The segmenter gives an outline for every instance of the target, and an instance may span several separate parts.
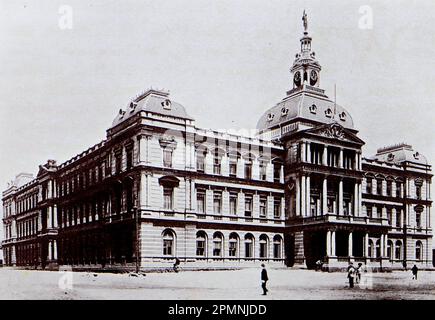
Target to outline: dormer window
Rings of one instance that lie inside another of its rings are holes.
[[[332,116],[332,111],[329,107],[325,112],[325,116],[331,118]]]
[[[345,112],[341,112],[339,115],[339,117],[341,121],[345,121],[346,120],[346,116],[347,116]]]
[[[131,110],[129,111],[132,112],[133,112],[137,105],[137,102],[131,102],[129,106]]]
[[[419,160],[419,156],[420,156],[419,152],[414,153],[413,155],[416,160]]]
[[[395,154],[389,153],[387,157],[387,161],[393,161],[395,156],[393,155]]]
[[[171,101],[168,99],[167,99],[160,104],[162,105],[164,109],[169,110],[171,110]]]
[[[313,104],[309,107],[309,111],[313,114],[316,114],[317,110],[317,106],[314,104]]]
[[[274,117],[274,114],[270,113],[269,113],[267,117],[268,122],[269,121],[272,121]]]
[[[119,111],[120,118],[124,118],[123,117],[125,113],[125,110],[124,112],[121,108]]]
[[[287,115],[289,110],[286,108],[282,108],[281,111],[281,116],[286,116]]]

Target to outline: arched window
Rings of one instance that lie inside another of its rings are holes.
[[[238,234],[233,232],[233,233],[230,234],[229,239],[229,256],[232,257],[236,257],[238,256],[239,238]]]
[[[396,260],[400,260],[402,255],[402,244],[400,240],[397,240],[395,244],[395,258]]]
[[[196,255],[199,256],[204,257],[206,256],[207,248],[207,236],[205,232],[203,231],[198,231],[196,235]]]
[[[176,239],[175,233],[174,231],[170,229],[166,229],[162,234],[163,244],[163,255],[166,256],[174,256],[175,254],[175,237]]]
[[[376,252],[376,256],[374,257],[378,258],[381,257],[381,251],[380,242],[379,238],[376,242],[375,247]]]
[[[368,251],[368,255],[371,259],[373,257],[374,249],[374,245],[372,240],[370,238],[369,243]]]
[[[218,257],[222,257],[223,249],[223,237],[222,233],[218,232],[215,232],[213,236],[213,256]]]
[[[265,234],[261,234],[259,240],[259,247],[260,251],[259,254],[260,258],[268,258],[268,249],[269,239],[267,235]]]
[[[273,257],[276,259],[280,259],[282,256],[281,251],[282,253],[282,237],[279,235],[275,235],[273,239]]]
[[[392,260],[393,256],[392,258],[392,254],[393,242],[390,240],[388,240],[387,243],[387,258],[388,256],[389,260]]]
[[[418,260],[422,260],[422,245],[421,241],[417,241],[416,243],[415,250],[415,259]]]
[[[251,234],[249,233],[245,235],[245,258],[253,258],[254,256],[254,236]]]

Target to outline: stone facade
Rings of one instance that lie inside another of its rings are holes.
[[[401,268],[415,264],[425,268],[432,267],[432,240],[430,187],[432,175],[430,166],[425,158],[406,144],[380,149],[375,156],[364,158],[361,151],[364,142],[357,135],[353,120],[347,110],[331,101],[320,87],[320,65],[311,49],[311,38],[305,29],[301,42],[301,53],[297,54],[292,68],[293,86],[284,99],[265,113],[257,123],[258,134],[255,138],[197,128],[183,106],[171,100],[167,92],[150,89],[132,100],[125,110],[121,109],[107,132],[106,139],[62,164],[52,160],[41,166],[36,178],[21,173],[3,193],[3,221],[5,238],[2,242],[5,264],[9,266],[44,268],[56,268],[61,265],[68,265],[78,269],[144,269],[170,267],[177,256],[188,268],[207,268],[257,266],[261,261],[277,267],[289,266],[313,268],[320,259],[328,269],[340,268],[352,261],[376,268]]]

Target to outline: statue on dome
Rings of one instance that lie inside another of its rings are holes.
[[[306,14],[305,10],[304,10],[302,19],[305,32],[307,32],[308,24],[307,14]]]

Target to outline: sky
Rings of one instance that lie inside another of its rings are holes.
[[[184,105],[198,127],[235,130],[255,128],[258,119],[268,109],[285,97],[285,92],[292,87],[289,69],[300,46],[299,40],[302,35],[302,13],[305,8],[308,15],[308,30],[313,39],[312,47],[322,67],[320,85],[331,98],[337,85],[337,103],[345,107],[352,116],[360,137],[366,142],[362,155],[373,155],[377,148],[401,142],[411,144],[433,164],[435,157],[434,123],[435,79],[435,2],[428,0],[327,1],[197,0],[94,1],[52,0],[25,1],[17,0],[0,0],[0,184],[2,191],[18,172],[37,173],[39,165],[51,158],[63,162],[105,138],[106,131],[120,108],[124,108],[134,96],[151,87],[170,89],[172,99]],[[372,24],[368,23],[367,9],[372,13]]]

